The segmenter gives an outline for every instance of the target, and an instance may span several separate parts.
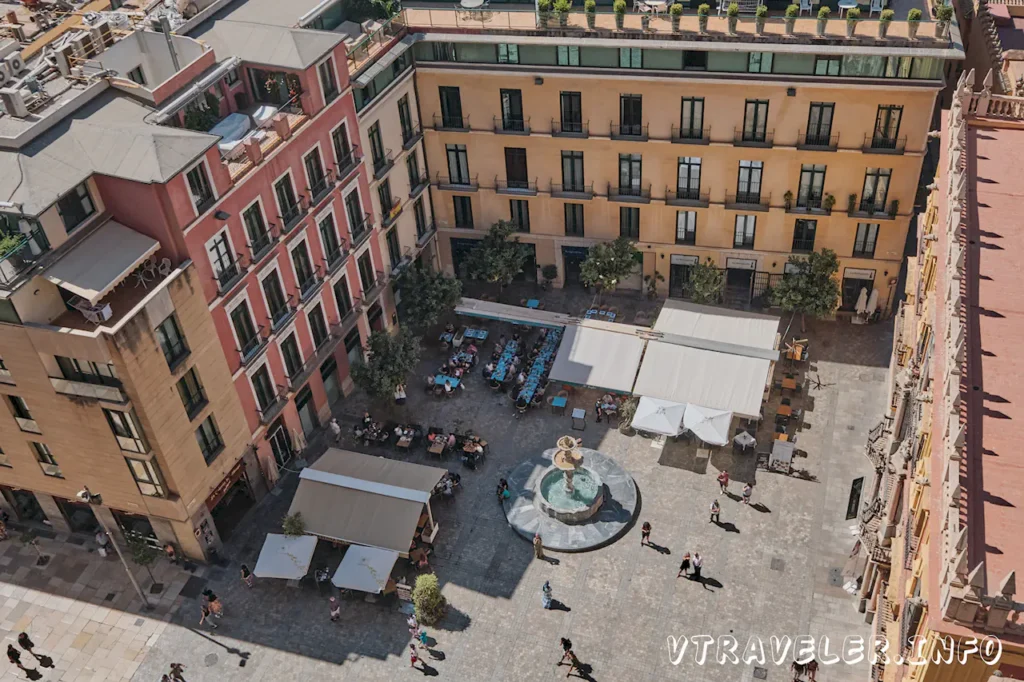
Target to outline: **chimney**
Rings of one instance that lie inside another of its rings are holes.
[[[291,136],[291,129],[286,115],[279,113],[272,120],[272,125],[274,130],[282,140],[288,140]]]
[[[254,165],[258,165],[263,160],[263,155],[259,140],[250,137],[243,142],[245,154]]]

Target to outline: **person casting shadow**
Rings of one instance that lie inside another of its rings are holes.
[[[34,644],[25,631],[19,634],[17,641],[20,646],[37,660],[40,666],[44,668],[51,668],[55,667],[51,658],[51,657],[44,655],[39,655],[34,652]]]

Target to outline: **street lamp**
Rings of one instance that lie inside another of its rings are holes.
[[[150,610],[153,608],[129,567],[114,536],[100,515],[94,514],[95,517],[110,541],[127,574],[132,585],[142,601],[145,609]],[[87,487],[83,485],[83,489],[77,493],[77,498],[86,503],[98,506],[102,505],[102,499],[100,495],[91,493]]]

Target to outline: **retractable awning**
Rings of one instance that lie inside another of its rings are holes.
[[[253,573],[259,578],[274,578],[290,580],[300,579],[305,576],[308,571],[317,543],[317,537],[306,535],[292,537],[276,534],[268,534]]]
[[[410,34],[400,41],[384,55],[355,79],[356,86],[361,88],[367,86],[375,77],[381,73],[409,49],[416,40],[416,35]]]
[[[552,327],[564,327],[577,319],[565,314],[535,309],[474,299],[463,298],[460,304],[455,309],[455,314],[509,322],[522,325]]]
[[[114,221],[108,221],[85,238],[71,251],[48,269],[44,274],[45,278],[63,289],[77,295],[95,305],[134,270],[160,248],[159,242]]]
[[[604,389],[627,394],[631,393],[639,364],[644,351],[645,341],[633,333],[633,328],[625,325],[622,332],[591,326],[585,320],[578,325],[567,326],[556,357],[549,375],[551,380],[580,386]],[[605,323],[604,327],[614,327],[615,323]]]
[[[358,545],[353,545],[348,548],[332,579],[332,583],[337,587],[343,589],[351,589],[376,594],[384,590],[399,555],[396,551]]]

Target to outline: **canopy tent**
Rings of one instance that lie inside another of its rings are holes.
[[[123,280],[144,261],[160,248],[159,242],[112,220],[100,227],[86,237],[71,251],[50,267],[44,274],[45,278],[60,287],[87,300],[94,305]]]
[[[583,321],[579,326],[571,325],[567,326],[554,363],[549,374],[551,380],[581,386],[604,389],[625,394],[631,393],[646,341],[632,334],[631,327],[625,325],[622,332],[606,328],[616,325],[605,323],[602,328]]]
[[[288,580],[300,579],[307,574],[317,543],[317,538],[309,535],[305,535],[294,537],[276,534],[268,534],[253,572],[259,578],[276,578]]]
[[[353,545],[348,548],[332,579],[332,583],[337,587],[343,589],[351,589],[376,594],[384,590],[399,554],[394,551],[358,545]]]
[[[685,413],[683,417],[683,426],[706,444],[725,445],[729,443],[733,413],[728,411],[714,409],[688,403],[685,407]]]
[[[298,487],[288,514],[301,513],[308,533],[331,540],[392,550],[403,555],[407,554],[425,507],[430,518],[429,497],[434,487],[446,473],[444,469],[415,464],[331,448],[312,465],[302,470]]]
[[[674,335],[766,350],[772,350],[777,347],[778,317],[744,312],[668,299],[665,303],[654,326],[654,331],[669,335]]]
[[[456,306],[455,310],[456,314],[509,322],[532,326],[557,327],[564,327],[575,319],[566,314],[553,312],[467,298],[463,298],[460,305]]]
[[[675,436],[681,432],[681,426],[687,406],[683,404],[642,396],[639,400],[631,425],[633,429],[669,436]]]

